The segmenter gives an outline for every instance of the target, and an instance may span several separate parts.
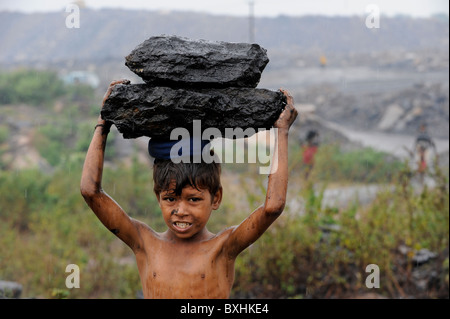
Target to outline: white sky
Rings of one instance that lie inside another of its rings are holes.
[[[273,17],[281,14],[293,16],[297,16],[310,14],[323,15],[366,15],[366,5],[375,3],[380,9],[382,15],[390,16],[400,14],[410,15],[416,17],[426,17],[436,13],[449,13],[449,4],[447,0],[84,0],[85,4],[91,8],[100,9],[105,7],[114,8],[142,9],[153,10],[173,10],[192,11],[228,15],[247,16],[249,12],[249,2],[254,1],[254,12],[256,16],[268,16]],[[11,11],[32,12],[63,11],[68,3],[73,3],[73,0],[0,0],[0,11],[7,10]]]

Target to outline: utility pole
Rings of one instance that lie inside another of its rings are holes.
[[[250,0],[249,3],[249,43],[254,43],[255,41],[255,25],[254,8],[254,4],[255,6],[254,0]]]

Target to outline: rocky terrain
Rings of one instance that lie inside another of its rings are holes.
[[[13,63],[57,63],[63,61],[88,61],[97,63],[109,59],[122,59],[138,44],[153,35],[168,34],[215,41],[240,42],[248,42],[248,18],[242,17],[220,16],[189,12],[165,12],[109,9],[97,10],[82,8],[80,12],[80,28],[66,28],[65,21],[67,14],[64,10],[60,12],[28,14],[13,12],[0,12],[0,40],[2,47],[0,51],[0,65],[7,65]],[[269,67],[279,68],[285,65],[292,65],[290,59],[281,59],[276,56],[289,54],[295,59],[313,54],[315,65],[319,55],[325,54],[329,60],[335,57],[347,56],[340,64],[352,63],[356,60],[364,61],[364,54],[370,53],[372,58],[381,55],[385,56],[386,65],[396,64],[395,52],[407,52],[428,51],[434,54],[437,50],[448,49],[449,41],[448,16],[437,16],[427,19],[416,19],[408,17],[383,17],[381,29],[367,29],[364,16],[339,17],[311,16],[296,17],[281,16],[274,18],[255,18],[255,42],[268,49],[269,55],[274,54]],[[305,64],[309,58],[304,58]]]
[[[415,136],[421,123],[427,123],[431,136],[449,139],[449,91],[448,82],[435,83],[418,83],[408,88],[392,92],[383,92],[356,94],[343,93],[331,86],[320,86],[308,89],[300,89],[298,93],[300,102],[311,103],[315,105],[317,114],[325,119],[360,130],[371,130],[394,134],[402,134]]]
[[[276,90],[280,88],[289,89],[301,111],[301,116],[308,117],[307,113],[312,114],[323,121],[341,126],[340,134],[336,134],[336,127],[313,121],[299,129],[298,135],[301,139],[309,127],[316,127],[326,132],[325,137],[346,139],[364,134],[369,135],[366,140],[382,141],[393,140],[376,134],[385,134],[392,137],[399,136],[411,139],[407,146],[411,145],[421,123],[427,123],[432,137],[447,142],[449,137],[449,93],[448,16],[441,16],[425,19],[415,19],[407,17],[383,18],[382,28],[375,30],[365,28],[363,17],[323,17],[319,16],[264,18],[256,18],[256,42],[266,49],[270,60],[257,87]],[[218,41],[247,42],[247,18],[220,16],[186,12],[165,12],[109,10],[94,10],[83,8],[81,12],[81,28],[69,29],[64,26],[65,12],[55,13],[25,14],[10,12],[0,12],[0,40],[2,44],[0,51],[0,70],[6,71],[24,67],[53,70],[62,76],[74,70],[87,70],[99,77],[98,96],[102,96],[110,81],[127,77],[133,83],[142,83],[141,79],[125,66],[125,56],[141,42],[153,35],[174,34],[191,38]],[[326,65],[321,67],[320,56],[326,57]],[[123,142],[123,150],[130,149],[127,142]]]

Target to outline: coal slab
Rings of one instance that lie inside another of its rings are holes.
[[[269,61],[266,50],[257,44],[217,42],[202,40],[196,40],[175,36],[156,36],[148,39],[136,47],[126,58],[125,65],[147,83],[156,86],[208,88],[243,87],[255,88],[259,83],[263,70]]]
[[[286,97],[282,92],[263,89],[241,88],[209,89],[177,89],[166,87],[151,87],[145,84],[119,84],[114,87],[101,112],[102,118],[113,123],[122,134],[124,138],[137,138],[143,136],[154,138],[169,139],[173,128],[186,128],[190,133],[194,132],[193,124],[195,120],[201,120],[201,128],[202,132],[207,128],[216,128],[222,133],[221,137],[232,138],[240,138],[245,136],[237,136],[233,137],[227,136],[226,128],[234,129],[240,128],[248,133],[256,132],[260,129],[271,129],[286,104]]]

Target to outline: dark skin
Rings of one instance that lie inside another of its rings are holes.
[[[265,202],[239,225],[228,228],[217,234],[210,233],[206,226],[213,210],[218,210],[222,199],[222,188],[213,195],[205,188],[184,187],[180,195],[174,195],[172,183],[168,190],[155,194],[168,229],[162,233],[157,233],[145,224],[128,216],[125,212],[101,187],[105,148],[110,125],[99,116],[97,123],[103,125],[96,128],[88,151],[83,169],[81,183],[81,192],[86,202],[102,223],[114,234],[130,247],[135,255],[145,298],[228,298],[234,281],[234,266],[236,258],[241,252],[258,239],[281,214],[285,205],[288,180],[288,132],[297,115],[292,98],[287,91],[281,90],[287,97],[287,106],[273,126],[277,128],[277,143],[275,147],[276,152],[272,161],[272,171],[269,177]],[[111,83],[103,99],[103,104],[111,92],[113,86],[124,81],[116,81]]]

